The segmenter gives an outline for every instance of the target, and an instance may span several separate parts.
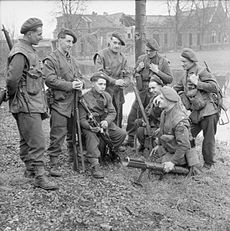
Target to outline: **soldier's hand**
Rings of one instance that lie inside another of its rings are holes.
[[[76,90],[82,90],[83,86],[83,82],[79,80],[76,81],[76,80],[72,82],[72,88]]]
[[[152,62],[149,66],[151,71],[155,73],[158,73],[159,72],[158,65],[153,64]]]
[[[123,79],[119,79],[115,81],[115,85],[122,87],[124,87],[126,83],[125,82]]]
[[[170,162],[165,162],[163,163],[164,167],[164,171],[167,173],[174,169],[175,164],[169,161]]]
[[[199,84],[198,83],[199,77],[196,75],[194,74],[189,77],[191,82],[195,85]]]
[[[104,120],[100,122],[101,127],[104,129],[108,128],[108,122],[105,120]]]
[[[101,131],[101,128],[99,127],[94,127],[90,126],[90,131],[95,132],[93,133],[97,133]]]
[[[144,62],[142,62],[144,61],[140,62],[136,69],[137,72],[140,72],[144,67]]]

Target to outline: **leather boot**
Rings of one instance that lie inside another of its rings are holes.
[[[34,184],[36,188],[37,187],[47,190],[57,190],[59,187],[53,182],[49,180],[46,174],[46,172],[44,168],[44,166],[40,165],[42,166],[35,166],[35,180]]]
[[[61,174],[60,169],[58,165],[58,157],[52,157],[51,155],[50,160],[50,168],[49,172],[50,176],[55,177],[61,177]]]
[[[101,170],[100,171],[100,166],[98,165],[96,165],[92,167],[91,172],[92,176],[97,179],[101,179],[105,177],[104,176]]]

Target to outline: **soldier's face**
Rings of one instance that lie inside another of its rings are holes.
[[[72,36],[68,35],[66,35],[65,38],[59,38],[59,45],[60,49],[66,53],[66,52],[69,53],[73,45],[73,40],[74,40]]]
[[[162,95],[164,94],[161,94],[157,96],[156,100],[159,107],[159,108],[166,109],[169,107],[169,101]]]
[[[29,31],[27,35],[31,44],[36,45],[38,45],[39,41],[41,41],[43,39],[42,35],[43,29],[42,31],[42,27],[39,27],[35,30],[37,31]]]
[[[112,37],[110,41],[110,46],[109,46],[111,50],[115,53],[118,53],[119,52],[121,48],[121,44],[120,40],[114,37]]]
[[[154,81],[153,81],[149,83],[149,91],[152,96],[156,96],[160,94],[161,85],[158,84]]]
[[[99,78],[95,83],[94,81],[93,85],[96,91],[100,93],[104,91],[105,91],[106,87],[106,80],[101,78]]]
[[[156,56],[157,52],[158,51],[153,50],[146,46],[145,47],[146,53],[149,58],[152,58]]]
[[[189,70],[194,64],[194,63],[187,59],[181,56],[181,64],[184,70]]]

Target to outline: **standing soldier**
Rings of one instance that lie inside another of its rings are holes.
[[[157,53],[160,48],[156,40],[154,39],[148,39],[146,42],[146,54],[142,55],[138,58],[135,70],[135,75],[136,79],[137,87],[140,93],[140,97],[144,107],[148,105],[150,99],[147,94],[148,90],[148,86],[150,79],[152,75],[156,75],[162,80],[163,84],[170,84],[173,80],[173,76],[171,71],[169,65],[168,61]],[[127,126],[126,130],[128,133],[128,138],[126,142],[125,141],[125,146],[129,146],[134,147],[134,136],[136,129],[134,125],[135,120],[139,117],[140,113],[138,103],[136,99],[133,104],[130,112],[128,118]]]
[[[11,112],[16,120],[20,136],[20,159],[24,162],[26,167],[25,176],[30,178],[35,176],[35,186],[40,187],[46,190],[58,189],[57,185],[56,185],[47,178],[44,166],[45,138],[42,128],[42,119],[46,116],[47,106],[45,102],[43,77],[41,70],[41,64],[33,45],[37,45],[42,38],[42,27],[43,25],[41,20],[37,18],[29,18],[22,26],[20,31],[24,36],[13,47],[8,57],[7,80],[7,85],[9,96],[9,107]]]
[[[186,72],[186,75],[182,78],[180,82],[173,87],[180,95],[186,109],[191,111],[190,117],[191,125],[191,130],[193,138],[195,139],[202,129],[204,138],[202,146],[202,152],[204,160],[204,170],[209,170],[214,163],[215,149],[215,137],[219,115],[219,110],[212,97],[213,94],[217,94],[218,89],[216,80],[214,76],[204,68],[197,65],[198,60],[193,50],[189,48],[184,48],[182,52],[181,57],[182,66]]]
[[[51,128],[50,133],[50,145],[48,149],[48,153],[50,158],[50,175],[53,176],[60,177],[61,174],[58,168],[58,158],[62,151],[61,149],[65,138],[67,134],[68,139],[69,159],[73,158],[73,146],[71,138],[72,137],[73,117],[74,100],[74,93],[76,89],[80,95],[83,86],[83,82],[80,80],[81,76],[78,66],[74,57],[69,54],[73,45],[77,40],[76,36],[71,30],[63,28],[58,35],[58,48],[47,57],[44,61],[44,73],[46,77],[45,83],[50,89],[53,101],[50,106],[51,112],[51,117],[50,124]]]
[[[94,62],[97,66],[97,69],[104,72],[107,76],[108,80],[107,82],[106,91],[112,96],[113,104],[116,110],[117,114],[115,122],[117,126],[122,127],[122,119],[123,113],[122,109],[124,102],[124,94],[123,89],[128,86],[129,79],[128,75],[127,66],[127,60],[121,52],[121,46],[125,46],[125,42],[123,41],[122,36],[116,32],[111,35],[111,38],[108,47],[100,51],[94,55]]]

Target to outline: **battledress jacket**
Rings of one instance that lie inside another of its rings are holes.
[[[162,57],[158,54],[152,58],[149,58],[146,54],[142,54],[144,55],[139,56],[137,61],[136,64],[136,69],[141,61],[142,62],[144,63],[144,67],[141,71],[137,72],[136,70],[137,87],[140,91],[144,90],[148,88],[148,84],[152,75],[154,74],[158,76],[163,82],[165,85],[168,84],[172,83],[173,79],[173,75],[170,69],[168,61],[164,58]],[[158,67],[159,71],[158,73],[154,73],[150,70],[149,65],[152,63],[159,66]]]
[[[115,120],[116,115],[116,111],[112,103],[112,99],[109,93],[105,92],[101,93],[98,93],[93,87],[90,91],[86,92],[83,96],[86,102],[89,109],[95,117],[98,123],[99,122],[105,119],[108,123],[109,128],[112,124],[114,125],[113,121]],[[81,126],[82,128],[90,130],[90,125],[88,120],[87,113],[79,103],[80,121]]]
[[[218,113],[218,109],[212,98],[210,93],[216,93],[217,91],[217,86],[215,78],[210,72],[208,72],[206,68],[199,67],[197,64],[193,64],[195,65],[189,69],[186,73],[184,77],[174,86],[174,88],[178,93],[181,97],[181,95],[185,94],[186,98],[186,104],[183,100],[185,98],[182,98],[182,102],[185,104],[186,109],[191,110],[190,118],[193,123],[198,123],[206,116],[212,115]],[[191,82],[189,78],[189,77],[194,74],[199,76],[199,78],[198,83],[196,87]],[[198,92],[192,98],[191,95],[193,91]]]
[[[115,81],[119,79],[122,79],[128,84],[130,80],[129,78],[129,74],[127,66],[127,61],[123,54],[121,52],[115,53],[114,53],[109,47],[102,50],[95,54],[94,59],[95,64],[96,64],[99,71],[103,71],[104,72],[108,75],[108,79],[107,83],[106,90],[112,97],[115,101],[117,105],[122,104],[125,102],[123,89],[117,86],[115,86]]]
[[[44,84],[43,75],[41,69],[40,61],[36,52],[32,45],[27,41],[23,39],[19,39],[19,41],[15,44],[10,52],[8,57],[7,68],[7,79],[6,79],[9,96],[9,104],[10,112],[15,113],[21,113],[19,112],[28,113],[39,113],[43,114],[47,111],[47,107],[45,99],[44,88]]]
[[[73,56],[67,56],[57,49],[45,58],[43,71],[46,77],[45,84],[52,90],[53,94],[53,101],[51,107],[62,115],[70,118],[73,110],[74,96],[74,90],[72,87],[72,81],[79,79],[83,79],[79,68],[77,62]]]
[[[190,149],[190,126],[188,118],[182,110],[178,102],[173,108],[168,111],[164,110],[161,114],[161,118],[159,138],[159,143],[166,151],[166,152],[171,154],[170,158],[169,162],[170,161],[176,165],[181,165],[179,164],[184,163],[184,161],[186,154]],[[168,137],[166,136],[169,135]]]

